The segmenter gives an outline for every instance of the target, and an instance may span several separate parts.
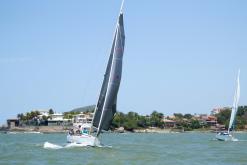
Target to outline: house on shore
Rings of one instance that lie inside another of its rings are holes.
[[[42,116],[49,117],[50,113],[49,115],[49,109],[39,109],[41,110],[36,110],[40,113],[39,118],[40,118],[44,117]]]
[[[164,127],[167,128],[175,128],[176,126],[176,121],[164,118],[163,121],[164,123]]]
[[[62,118],[65,116],[61,113],[53,113],[55,114],[51,114],[49,119],[48,120],[48,126],[66,126],[71,125],[71,121],[70,119],[66,119]]]
[[[73,126],[75,127],[79,127],[79,125],[84,128],[90,129],[89,128],[91,127],[93,118],[93,113],[85,113],[81,112],[80,114],[76,115],[74,115],[73,120]]]
[[[20,126],[19,125],[19,119],[7,119],[7,125],[9,129],[16,127]]]

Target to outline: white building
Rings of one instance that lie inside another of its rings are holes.
[[[218,108],[213,108],[212,112],[211,110],[211,115],[215,115],[219,113],[228,109],[232,109],[229,107],[216,107]]]
[[[45,116],[48,117],[49,115],[49,110],[44,110],[46,109],[42,110],[38,110],[41,116]]]
[[[80,124],[82,128],[90,128],[92,124],[93,114],[94,113],[88,113],[84,114],[82,111],[80,114],[76,115],[74,115],[73,122],[74,120],[73,126],[75,127],[79,127]]]
[[[51,117],[50,121],[51,120],[63,120],[64,115],[61,113],[55,113],[50,115]]]
[[[53,113],[55,114],[51,114],[49,119],[48,120],[48,126],[52,126],[63,125],[68,125],[66,124],[70,123],[71,120],[69,119],[64,119],[64,115],[61,113]]]

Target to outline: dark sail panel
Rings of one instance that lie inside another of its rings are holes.
[[[103,83],[101,89],[98,101],[96,105],[94,115],[93,122],[93,126],[97,128],[99,124],[100,119],[102,112],[104,102],[106,93],[107,87],[109,81],[110,71],[112,63],[112,61],[114,50],[114,45],[115,44],[113,44],[111,50],[110,56],[108,62],[106,70],[104,77]],[[116,43],[115,42],[116,34],[116,32],[114,36],[113,43]]]
[[[95,113],[93,121],[93,126],[97,128],[98,128],[97,136],[98,136],[101,130],[108,130],[112,121],[113,117],[116,112],[116,107],[117,95],[120,84],[122,72],[122,60],[124,51],[125,39],[123,20],[123,15],[121,12],[118,19],[117,27],[115,33],[111,51],[106,71],[99,98],[98,101],[95,111]]]

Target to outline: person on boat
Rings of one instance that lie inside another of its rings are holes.
[[[70,135],[74,135],[74,130],[72,129],[70,129],[69,132]]]
[[[76,132],[77,134],[81,134],[82,133],[82,129],[81,125],[77,126],[79,127]]]
[[[88,134],[88,132],[87,128],[83,128],[82,134],[83,133],[84,134]]]

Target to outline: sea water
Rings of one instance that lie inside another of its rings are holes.
[[[233,142],[225,142],[214,140],[215,134],[211,133],[168,133],[164,134],[152,133],[122,133],[124,134],[109,133],[101,134],[100,141],[104,144],[100,147],[89,147],[73,145],[69,146],[66,142],[66,134],[26,134],[22,133],[12,134],[0,134],[0,165],[77,165],[88,164],[92,165],[97,164],[104,165],[117,165],[126,164],[143,165],[147,164],[168,165],[172,164],[177,165],[247,165],[247,133],[241,133],[234,135],[240,140]]]

